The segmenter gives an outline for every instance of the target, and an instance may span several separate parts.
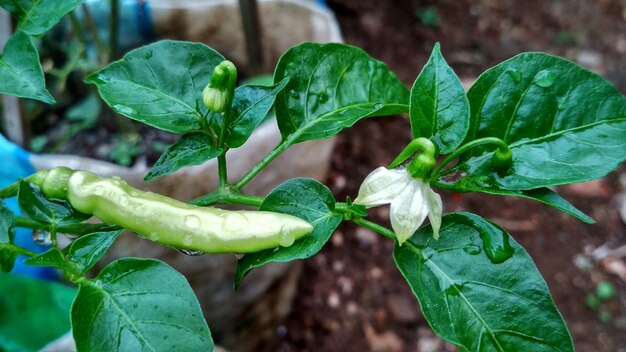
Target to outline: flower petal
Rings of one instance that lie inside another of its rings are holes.
[[[433,230],[433,238],[437,240],[439,237],[439,231],[441,226],[442,218],[442,212],[443,210],[441,196],[429,188],[427,194],[427,202],[429,210],[428,215],[429,220]]]
[[[379,167],[370,173],[361,184],[357,198],[354,201],[355,204],[363,205],[368,208],[384,204],[391,203],[393,199],[409,185],[413,180],[404,169],[396,169],[390,170],[384,167]]]
[[[413,179],[409,186],[404,189],[391,203],[390,212],[390,216],[391,224],[400,245],[410,238],[424,221],[428,213],[428,206],[426,202],[427,192],[429,189],[428,185]]]

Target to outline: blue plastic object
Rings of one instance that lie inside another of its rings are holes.
[[[2,166],[0,169],[0,188],[3,188],[21,178],[31,175],[35,170],[29,161],[30,156],[28,152],[22,149],[18,146],[8,141],[4,136],[0,134],[0,160],[2,160]],[[12,273],[21,274],[33,277],[55,280],[59,277],[53,268],[34,267],[28,266],[22,263],[24,256],[19,256]],[[15,244],[37,253],[41,253],[49,249],[49,246],[41,246],[35,243],[32,238],[32,231],[28,229],[23,229],[19,228],[16,232],[15,240]],[[19,207],[16,198],[5,199],[5,203],[14,213],[19,214]]]
[[[118,51],[124,52],[148,42],[154,41],[155,37],[150,8],[148,1],[136,0],[123,0],[120,2],[119,15],[119,22]],[[108,40],[109,30],[110,2],[102,0],[88,0],[86,4],[95,22],[98,29],[99,35],[103,40]]]

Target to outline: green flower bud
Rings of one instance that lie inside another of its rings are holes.
[[[209,83],[203,91],[202,96],[205,106],[211,111],[219,113],[224,112],[229,104],[231,104],[237,79],[237,70],[235,66],[232,62],[226,60],[218,64],[214,69]]]
[[[513,163],[512,158],[512,153],[511,149],[507,146],[502,145],[498,147],[494,153],[492,159],[492,167],[499,173],[504,173],[511,168]]]
[[[206,107],[213,112],[220,113],[225,111],[227,102],[228,94],[224,91],[219,89],[213,88],[207,85],[203,91],[202,94],[203,101]]]

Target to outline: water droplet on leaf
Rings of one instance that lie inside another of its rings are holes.
[[[513,80],[515,83],[519,83],[521,80],[521,73],[516,69],[510,69],[505,72],[513,79]]]
[[[323,92],[322,91],[319,95],[318,100],[319,98],[319,103],[323,103],[322,104],[328,101],[329,97],[327,93]]]
[[[377,109],[382,109],[384,106],[384,104],[380,103],[378,103],[374,105],[374,109],[379,110]]]
[[[235,255],[235,256],[237,260],[241,260],[245,255],[245,253],[238,253],[236,254]]]
[[[547,88],[553,85],[554,82],[556,77],[554,73],[548,70],[543,70],[538,73],[535,77],[534,83],[538,86],[543,88]]]
[[[126,116],[134,116],[136,113],[135,109],[132,108],[124,105],[118,104],[112,106],[113,110],[114,110],[119,113]]]
[[[32,238],[35,243],[41,246],[48,246],[51,244],[52,240],[50,235],[48,232],[41,230],[33,230],[32,234]]]
[[[461,284],[451,284],[451,285],[446,288],[445,287],[444,293],[449,296],[457,296],[461,293],[463,289],[463,285]]]
[[[290,97],[293,99],[299,99],[300,97],[300,95],[296,90],[292,90],[290,93]]]
[[[477,255],[481,253],[481,250],[479,246],[473,245],[469,245],[465,247],[464,246],[463,251],[466,253],[472,255]]]
[[[509,234],[498,228],[490,226],[491,227],[482,227],[477,229],[483,242],[483,248],[487,256],[492,263],[497,264],[504,262],[512,256],[514,252],[514,250],[509,243]]]
[[[193,235],[188,234],[186,235],[185,235],[183,239],[183,243],[185,246],[189,246],[192,245],[193,241]]]

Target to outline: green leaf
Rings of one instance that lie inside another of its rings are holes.
[[[23,98],[28,98],[38,100],[48,104],[54,104],[55,100],[46,89],[44,76],[37,50],[30,37],[26,34],[22,32],[16,32],[9,40],[6,44],[0,57],[0,94],[8,94]]]
[[[126,258],[114,262],[105,267],[95,281],[86,281],[82,282],[71,312],[73,333],[78,351],[212,351],[214,346],[212,338],[198,302],[186,278],[165,263],[151,259]]]
[[[203,132],[196,132],[183,135],[177,142],[166,150],[143,180],[148,181],[161,176],[172,173],[184,167],[201,164],[222,154],[225,149],[214,146],[213,138],[210,135]]]
[[[0,350],[6,352],[31,352],[39,351],[48,343],[66,333],[70,330],[69,312],[72,301],[76,294],[76,289],[57,283],[24,277],[19,275],[6,274],[0,273]]]
[[[266,198],[261,205],[260,210],[271,211],[293,215],[305,220],[314,226],[312,233],[302,238],[289,247],[280,247],[247,254],[238,261],[237,270],[235,277],[235,287],[237,287],[250,270],[270,262],[286,262],[294,260],[308,258],[320,251],[342,220],[342,216],[334,213],[335,203],[335,198],[326,186],[313,179],[297,178],[288,181],[275,188]]]
[[[455,73],[448,65],[441,54],[439,42],[437,43],[427,63],[413,85],[410,98],[410,116],[411,128],[414,138],[423,137],[432,139],[437,146],[439,154],[445,154],[454,151],[464,139],[469,126],[469,105],[463,85]]]
[[[0,198],[0,244],[5,243],[11,243],[13,235],[12,233],[15,219],[14,213],[6,206],[4,202]]]
[[[463,192],[478,192],[495,195],[514,196],[530,199],[544,204],[559,210],[578,219],[583,222],[589,224],[596,223],[593,219],[575,207],[555,192],[547,188],[540,188],[522,191],[516,190],[508,190],[499,188],[490,182],[491,178],[478,176],[479,177],[466,177],[454,184],[452,188],[456,191]],[[450,189],[449,186],[435,183],[436,186]]]
[[[55,0],[0,0],[0,6],[6,9],[18,22],[18,26],[17,30],[21,30],[30,35],[35,36],[39,36],[44,34],[60,21],[63,16],[85,1],[83,0],[65,0],[61,1]]]
[[[235,148],[239,147],[245,143],[252,133],[263,121],[273,106],[278,93],[285,88],[289,80],[288,77],[278,83],[269,87],[246,85],[238,87],[235,91],[232,108],[232,114],[233,118],[229,122],[226,128],[225,138],[224,142],[230,148]],[[216,120],[221,124],[221,118]]]
[[[397,114],[408,111],[409,92],[399,79],[381,62],[373,59],[360,49],[346,45],[333,43],[327,44],[303,43],[288,50],[279,60],[274,75],[274,82],[279,82],[288,76],[290,80],[286,88],[279,93],[276,102],[276,111],[279,127],[284,138],[289,137],[293,143],[330,137],[351,126],[362,118]]]
[[[457,213],[444,216],[439,240],[433,240],[431,227],[422,228],[405,244],[394,248],[394,260],[419,301],[423,313],[433,329],[439,336],[459,346],[464,351],[574,351],[572,341],[566,326],[551,297],[547,286],[528,254],[500,227],[476,215],[467,213]]]
[[[200,129],[200,120],[206,109],[201,99],[202,91],[207,84],[213,70],[224,58],[218,53],[204,44],[167,40],[163,40],[134,50],[125,55],[123,59],[113,63],[101,70],[86,77],[85,82],[96,85],[103,100],[116,112],[127,117],[169,132],[183,134]]]
[[[25,181],[21,181],[19,185],[18,196],[18,202],[21,210],[33,219],[40,222],[49,224],[62,225],[79,223],[89,218],[90,215],[80,213],[74,210],[67,201],[50,200],[45,197],[37,186]]]
[[[472,113],[466,142],[483,137],[498,137],[509,145],[513,154],[513,166],[510,172],[503,176],[493,173],[488,166],[491,153],[479,155],[482,149],[460,167],[472,175],[488,175],[501,188],[520,190],[587,181],[604,176],[626,159],[626,99],[616,88],[599,76],[563,59],[539,53],[525,53],[517,56],[496,66],[482,74],[468,93]]]
[[[57,233],[72,234],[79,236],[82,236],[98,232],[107,232],[116,231],[122,229],[122,228],[116,225],[113,225],[101,223],[96,224],[84,223],[78,224],[64,224],[57,227]]]
[[[65,259],[63,255],[59,249],[55,248],[52,248],[47,251],[43,253],[29,258],[23,261],[26,264],[32,266],[37,266],[52,267],[60,269],[68,273],[72,273],[77,270],[69,263]]]
[[[0,271],[5,272],[9,272],[12,270],[19,255],[19,253],[17,250],[18,247],[10,243],[0,243]]]
[[[117,231],[99,232],[86,235],[79,238],[71,244],[67,257],[70,261],[74,263],[77,269],[82,273],[84,273],[91,269],[101,258],[123,231],[124,230],[115,230]]]

